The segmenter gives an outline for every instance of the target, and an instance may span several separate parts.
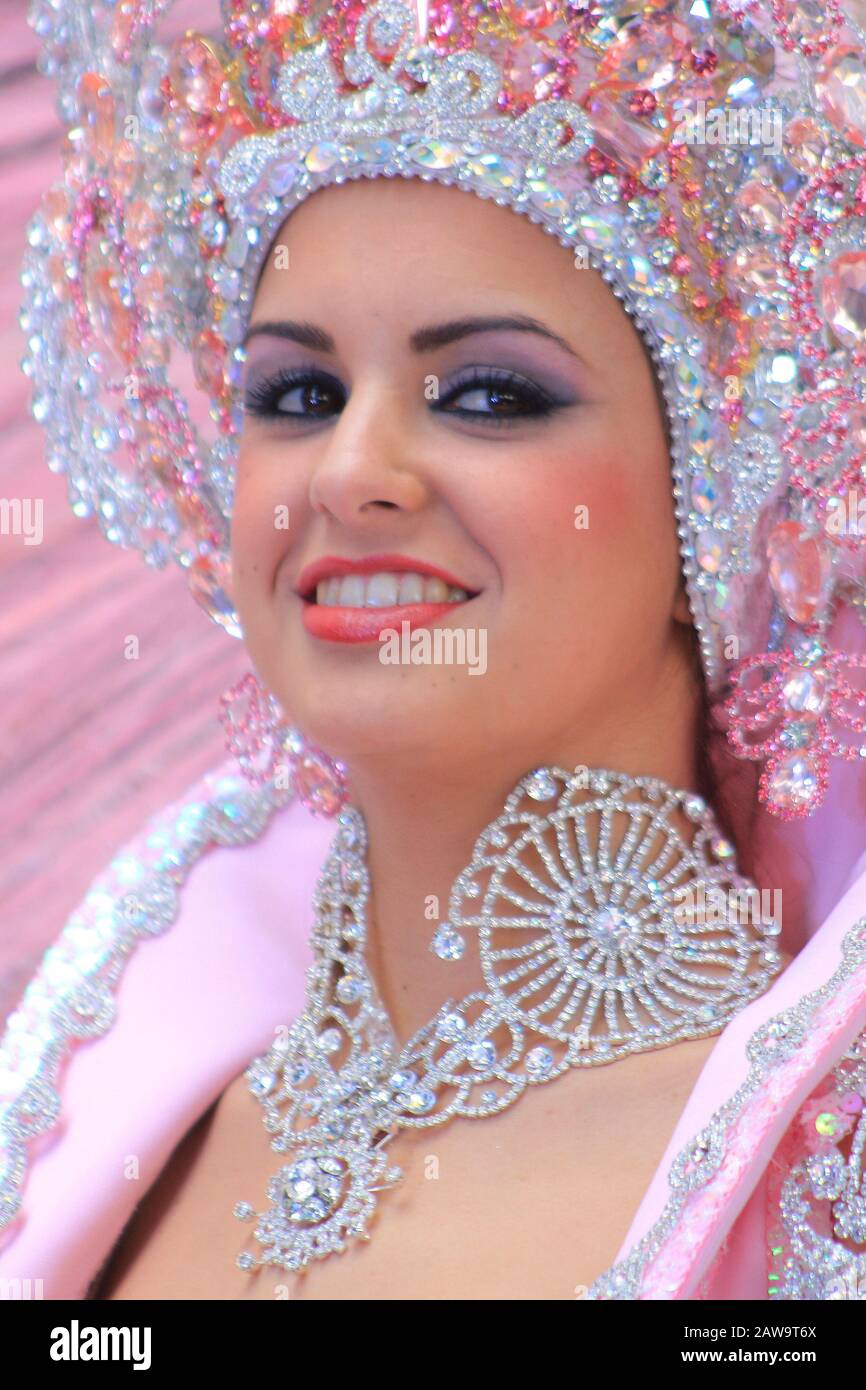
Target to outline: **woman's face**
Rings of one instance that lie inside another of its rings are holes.
[[[245,409],[232,528],[234,591],[250,654],[261,678],[308,737],[347,762],[384,754],[442,760],[451,749],[460,768],[507,752],[523,769],[587,742],[616,748],[616,732],[645,716],[657,692],[690,662],[666,438],[651,369],[638,333],[603,279],[526,218],[457,189],[413,180],[375,179],[321,189],[286,220],[268,255],[251,318],[244,386]],[[454,646],[435,644],[436,629],[452,629]]]

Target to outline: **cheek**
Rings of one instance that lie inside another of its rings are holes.
[[[243,590],[254,588],[261,592],[262,588],[272,584],[276,569],[289,547],[299,514],[298,496],[287,489],[285,469],[267,458],[262,451],[239,454],[232,512],[232,563],[236,586]]]
[[[570,660],[565,632],[580,640],[582,663],[604,662],[624,646],[637,652],[644,642],[656,643],[669,620],[680,562],[671,482],[666,456],[626,451],[628,445],[582,446],[571,440],[564,448],[536,450],[504,480],[501,472],[489,494],[483,543],[496,560],[501,576],[504,621],[522,629],[528,650],[547,659]]]
[[[646,500],[634,486],[633,470],[620,457],[575,451],[573,443],[566,451],[535,451],[524,467],[515,467],[506,486],[500,473],[488,507],[490,548],[498,556],[505,580],[509,572],[548,588],[552,579],[567,585],[607,582],[612,569],[623,564],[636,550],[645,551],[653,526],[647,522]]]

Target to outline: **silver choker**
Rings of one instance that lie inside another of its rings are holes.
[[[245,1200],[233,1208],[240,1221],[256,1221],[253,1234],[261,1253],[241,1252],[236,1264],[247,1271],[266,1264],[298,1272],[366,1235],[379,1191],[400,1181],[403,1172],[389,1163],[384,1147],[401,1128],[435,1126],[457,1116],[482,1118],[511,1106],[529,1087],[549,1082],[572,1067],[606,1064],[627,1055],[713,1034],[765,990],[782,963],[775,942],[782,924],[753,911],[758,889],[736,871],[733,846],[723,837],[711,810],[701,798],[652,779],[606,771],[540,768],[522,779],[475,845],[471,861],[452,886],[448,922],[437,929],[437,950],[450,941],[461,955],[466,934],[477,943],[484,988],[446,1003],[402,1048],[365,962],[369,892],[366,823],[357,808],[344,809],[314,896],[315,923],[304,1013],[244,1072],[252,1093],[260,1100],[274,1152],[290,1156],[267,1186],[270,1208],[260,1214]]]

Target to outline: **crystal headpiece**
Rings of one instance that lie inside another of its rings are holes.
[[[277,230],[290,210],[320,187],[357,177],[417,177],[457,186],[529,216],[602,275],[630,314],[653,359],[666,404],[683,566],[710,693],[727,710],[728,736],[739,754],[762,761],[761,796],[779,815],[806,815],[824,799],[830,757],[866,758],[865,657],[836,636],[841,619],[866,608],[866,0],[829,0],[825,7],[764,0],[439,0],[418,15],[400,0],[222,0],[218,31],[161,38],[172,0],[35,0],[29,18],[44,42],[40,70],[57,77],[66,136],[63,180],[49,191],[31,223],[23,276],[33,413],[48,431],[50,467],[65,473],[75,511],[95,515],[108,539],[141,550],[153,566],[176,560],[209,615],[237,636],[227,557],[234,464],[240,430],[242,346],[259,272]]]

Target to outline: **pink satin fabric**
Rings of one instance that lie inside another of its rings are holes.
[[[103,1036],[74,1046],[59,1087],[63,1105],[59,1126],[33,1144],[22,1213],[0,1239],[0,1278],[41,1279],[45,1299],[82,1298],[137,1205],[159,1175],[177,1143],[254,1056],[268,1049],[276,1027],[290,1021],[303,1007],[305,969],[312,960],[308,944],[313,888],[333,833],[333,825],[313,818],[296,802],[276,813],[261,837],[249,845],[210,849],[192,869],[182,891],[179,917],[163,936],[141,942],[131,957],[117,991],[117,1019]],[[137,1163],[138,1178],[124,1176]]]

